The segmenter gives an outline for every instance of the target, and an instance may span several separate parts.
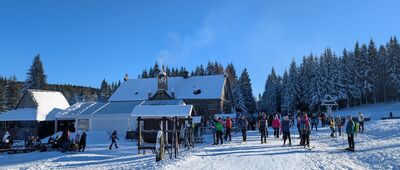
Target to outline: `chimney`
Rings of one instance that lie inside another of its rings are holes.
[[[185,71],[182,72],[182,77],[186,79],[187,78],[189,77],[189,72],[185,70]]]
[[[175,98],[175,93],[173,88],[172,88],[171,92],[171,96],[174,100]]]
[[[124,81],[127,81],[129,79],[128,74],[125,74]]]

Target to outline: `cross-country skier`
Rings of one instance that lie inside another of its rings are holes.
[[[266,143],[266,136],[268,124],[265,113],[263,113],[259,121],[258,126],[259,124],[259,128],[261,135],[261,143]]]
[[[286,143],[287,138],[289,142],[290,147],[291,145],[291,140],[290,131],[291,125],[291,121],[290,121],[288,116],[285,116],[285,118],[283,122],[282,123],[283,141],[284,139],[283,145],[287,144]]]
[[[348,138],[349,148],[346,148],[346,150],[353,151],[355,151],[354,144],[355,146],[354,137],[354,133],[355,125],[354,121],[353,121],[351,116],[347,116],[348,120],[346,128],[346,132],[348,136]]]

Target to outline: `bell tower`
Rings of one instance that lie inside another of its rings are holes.
[[[158,90],[163,90],[167,91],[168,89],[168,78],[164,68],[164,66],[162,66],[162,70],[160,72],[157,77],[158,81]]]

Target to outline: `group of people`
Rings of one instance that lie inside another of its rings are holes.
[[[321,121],[322,127],[328,124],[332,132],[330,136],[334,138],[337,131],[341,137],[342,133],[342,129],[346,122],[346,119],[344,119],[339,115],[336,117],[330,116],[326,117],[324,113],[316,114],[298,113],[296,116],[292,115],[288,115],[274,114],[272,120],[269,119],[270,115],[262,113],[258,120],[258,128],[260,133],[261,143],[266,143],[268,136],[268,127],[270,122],[274,132],[274,137],[279,138],[280,135],[283,135],[283,146],[287,145],[292,146],[291,130],[296,123],[300,140],[299,145],[310,149],[310,134],[313,129],[318,130],[319,121]],[[232,123],[231,118],[227,117],[226,119],[216,118],[212,127],[214,136],[214,145],[223,144],[223,135],[225,132],[225,139],[231,141]],[[347,116],[347,123],[345,129],[348,139],[349,147],[345,150],[354,151],[354,135],[359,132],[363,134],[365,118],[364,115],[360,112],[355,122],[351,116]],[[248,121],[245,115],[241,115],[235,119],[237,124],[237,128],[242,134],[242,141],[246,143],[247,137]]]

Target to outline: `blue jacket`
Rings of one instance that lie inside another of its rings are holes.
[[[354,134],[354,129],[355,125],[353,120],[349,120],[351,121],[348,121],[346,128],[346,133],[352,135]]]
[[[284,120],[282,123],[282,132],[285,133],[286,132],[290,132],[290,120]]]

